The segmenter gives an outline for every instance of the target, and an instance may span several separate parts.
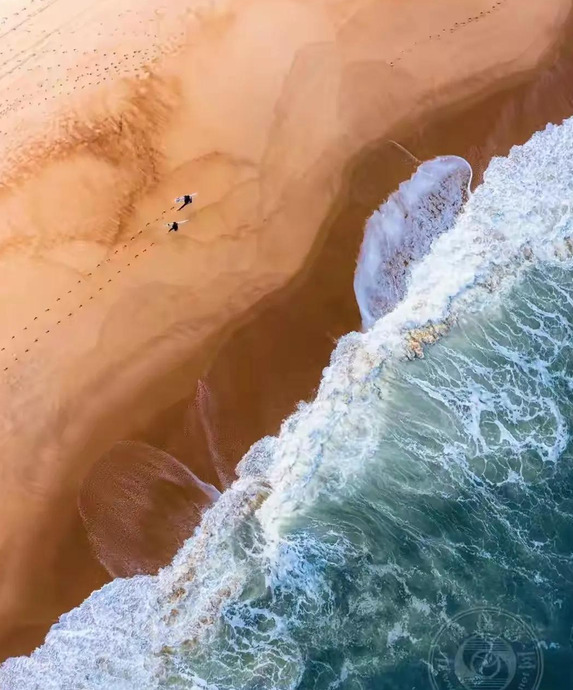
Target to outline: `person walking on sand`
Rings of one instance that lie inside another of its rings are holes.
[[[176,211],[180,211],[188,205],[189,205],[193,203],[193,198],[198,195],[195,192],[194,194],[186,195],[179,197],[175,199],[175,203],[178,203],[183,202],[183,205]]]
[[[169,227],[168,232],[172,231],[176,232],[179,230],[179,226],[189,221],[185,220],[179,222],[175,221],[166,224],[166,227]]]

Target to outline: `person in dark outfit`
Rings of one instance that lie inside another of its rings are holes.
[[[176,232],[179,230],[179,226],[184,223],[188,222],[188,220],[184,220],[179,222],[175,221],[166,224],[166,227],[169,227],[168,232],[172,231]]]
[[[183,201],[183,205],[176,211],[180,211],[188,205],[192,204],[193,203],[193,199],[196,195],[197,194],[193,194],[189,195],[185,195],[181,197],[178,197],[174,202],[179,203]]]

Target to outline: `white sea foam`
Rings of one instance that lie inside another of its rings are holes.
[[[395,307],[405,294],[407,281],[413,262],[417,261],[427,253],[433,240],[453,226],[458,215],[468,198],[472,172],[470,165],[462,158],[455,156],[444,156],[422,163],[409,181],[404,182],[368,220],[355,274],[354,288],[364,328],[368,329],[383,315]]]
[[[351,487],[362,466],[375,452],[376,440],[368,422],[371,403],[365,392],[387,364],[420,352],[424,341],[439,336],[441,327],[468,312],[496,302],[523,266],[537,260],[555,263],[571,255],[568,240],[573,228],[569,205],[573,197],[573,119],[534,136],[525,146],[513,149],[508,158],[492,160],[482,185],[473,195],[453,228],[435,240],[428,255],[413,268],[407,295],[394,311],[378,321],[367,334],[352,333],[341,340],[325,373],[315,402],[303,405],[284,425],[278,438],[264,439],[253,447],[238,468],[239,478],[206,514],[195,535],[182,548],[172,564],[156,576],[113,581],[54,626],[44,645],[29,658],[9,659],[0,670],[0,687],[10,690],[65,688],[113,689],[167,687],[200,688],[214,687],[184,656],[204,649],[207,656],[224,610],[247,605],[238,599],[246,584],[262,593],[272,582],[289,581],[296,588],[297,577],[308,578],[298,549],[284,538],[285,525],[326,492],[334,499],[341,486]],[[259,659],[261,674],[270,673],[268,661],[273,653],[280,660],[274,677],[268,676],[268,688],[294,688],[300,681],[300,653],[284,621],[265,610],[269,620],[252,644],[263,656]],[[230,678],[227,687],[242,687],[242,678]],[[384,389],[380,389],[378,404],[384,404]],[[261,573],[260,580],[253,579],[253,570]]]

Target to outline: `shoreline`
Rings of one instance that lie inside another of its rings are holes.
[[[221,343],[204,375],[213,385],[213,398],[237,395],[234,406],[217,416],[222,445],[234,466],[254,442],[266,435],[276,435],[282,420],[293,411],[298,401],[310,399],[319,382],[322,369],[327,366],[336,339],[353,330],[360,330],[361,325],[352,285],[355,262],[362,240],[366,218],[418,167],[387,140],[393,137],[423,161],[441,155],[458,155],[469,161],[473,168],[472,189],[481,183],[483,171],[493,156],[506,156],[512,146],[524,143],[537,131],[573,115],[573,88],[568,93],[560,87],[573,77],[573,50],[566,42],[573,32],[572,14],[559,41],[541,66],[486,89],[486,93],[446,105],[426,119],[401,125],[380,144],[372,144],[349,162],[341,190],[327,220],[322,225],[305,265],[282,290],[266,296],[235,323],[233,331]],[[255,393],[244,381],[241,387],[231,375],[239,371],[241,362],[248,362],[246,369],[252,372],[265,358],[263,353],[275,352],[281,338],[285,346],[280,355],[267,358],[271,365],[277,365],[270,388],[275,394],[284,382],[284,364],[288,362],[292,341],[282,337],[287,330],[291,337],[301,333],[299,325],[312,322],[311,313],[318,314],[329,299],[335,300],[340,319],[331,314],[327,338],[298,336],[299,344],[289,370],[306,369],[304,345],[317,348],[318,354],[298,392],[286,394],[287,401],[254,431],[246,420],[260,417],[271,401],[260,391]],[[181,403],[150,425],[150,432],[137,437],[153,444],[169,444],[165,417],[176,415]],[[223,420],[238,418],[244,422],[237,427],[249,429],[237,449],[223,442],[232,435]],[[334,267],[338,276],[343,272],[345,286],[339,290],[328,284],[327,272]],[[259,408],[243,407],[253,401],[260,402]],[[327,286],[323,292],[332,294],[320,295],[320,284]],[[302,309],[307,311],[306,317],[295,313]],[[258,341],[267,344],[257,351]]]
[[[198,345],[199,336],[194,334],[190,340],[183,325],[183,336],[175,348],[158,337],[136,355],[137,360],[128,373],[131,383],[126,397],[126,372],[120,370],[126,361],[115,357],[118,374],[117,393],[108,389],[104,396],[98,391],[99,381],[84,388],[78,387],[67,406],[57,410],[57,427],[64,441],[47,448],[43,457],[48,464],[55,454],[61,474],[67,478],[41,511],[46,519],[57,514],[61,524],[58,551],[41,555],[39,562],[54,562],[50,577],[52,591],[60,589],[55,584],[63,577],[74,580],[77,590],[65,594],[66,601],[56,599],[47,605],[50,617],[70,608],[106,579],[89,554],[81,522],[74,516],[75,504],[70,498],[90,465],[71,461],[73,457],[97,459],[98,448],[128,432],[130,437],[143,438],[162,447],[177,444],[168,438],[170,434],[176,436],[176,429],[169,429],[162,420],[150,423],[153,408],[162,410],[155,416],[174,418],[177,413],[169,400],[178,397],[185,398],[183,405],[187,410],[189,396],[194,393],[194,382],[206,367],[212,370],[207,380],[218,411],[213,411],[213,426],[217,429],[220,445],[223,437],[232,440],[233,448],[223,451],[232,465],[247,444],[268,432],[293,408],[293,400],[305,398],[296,391],[309,391],[309,380],[318,385],[317,373],[327,364],[334,340],[357,326],[346,327],[357,320],[357,308],[350,305],[346,288],[339,290],[346,295],[343,308],[326,290],[323,307],[337,313],[332,320],[334,333],[318,333],[323,325],[315,323],[316,302],[295,297],[298,290],[316,298],[322,291],[308,285],[313,266],[333,267],[342,255],[347,263],[354,247],[361,241],[366,209],[373,210],[397,185],[412,168],[394,146],[391,155],[380,156],[380,152],[372,142],[346,165],[340,189],[329,192],[334,201],[317,235],[304,241],[312,247],[304,255],[304,265],[279,293],[276,286],[296,263],[292,257],[280,274],[267,277],[267,297],[260,285],[246,298],[255,304],[237,319],[232,320],[233,308],[240,313],[240,306],[226,305],[227,323],[222,328],[212,328],[206,344]],[[21,643],[12,625],[4,634],[11,637],[12,645],[2,644],[6,656],[30,651],[53,621],[33,625],[32,637],[26,640],[25,630],[20,629]],[[88,416],[81,424],[76,418],[71,429],[68,418],[70,405],[80,405],[92,400]],[[196,471],[198,462],[205,457],[205,447],[186,458],[178,455],[175,448],[167,447],[176,457]],[[268,397],[248,386],[249,372],[258,371],[258,379],[267,383]],[[297,385],[284,391],[285,369],[290,352],[297,356],[290,363]],[[289,310],[311,329],[301,333],[297,320],[280,315],[280,303],[292,303]],[[277,373],[271,374],[272,367],[263,374],[259,368],[265,357],[252,345],[256,342],[267,353],[267,363],[279,365]],[[414,133],[400,142],[409,148],[421,137],[431,151],[427,126],[424,136]],[[43,618],[41,596],[31,605],[25,607],[32,618]],[[438,109],[440,119],[447,120],[446,111],[467,106],[455,103]],[[303,364],[308,354],[305,350],[310,342],[315,343],[310,364]],[[269,309],[279,310],[265,326],[260,325]],[[544,64],[528,71],[527,79],[546,70]],[[376,160],[361,167],[354,159],[370,157]],[[280,328],[291,336],[295,333],[300,341],[298,346],[282,334]],[[222,418],[233,420],[232,429],[227,434]],[[523,83],[525,76],[521,73],[506,80]],[[255,402],[264,411],[264,415],[253,405],[247,409],[244,401]],[[127,411],[131,419],[118,422],[117,416]],[[145,371],[148,377],[143,389],[138,378]],[[387,168],[395,164],[395,176],[387,176]],[[253,366],[244,366],[247,355],[252,358]],[[227,398],[227,408],[221,405],[220,398]],[[20,567],[35,567],[24,560]],[[328,274],[315,280],[328,282]],[[82,367],[94,359],[84,357]],[[417,129],[412,122],[402,128]],[[461,139],[466,135],[465,128],[460,127]],[[422,126],[428,116],[419,115]],[[273,343],[269,344],[268,333],[273,333]],[[364,125],[367,131],[373,123],[367,121]],[[432,157],[416,151],[420,158]],[[243,380],[236,375],[243,368]],[[39,539],[36,533],[29,547]],[[276,395],[280,389],[282,397],[278,402]],[[51,523],[46,528],[49,535],[53,527]],[[92,440],[97,428],[97,442]],[[564,36],[555,41],[564,43]],[[502,89],[510,90],[507,82]]]

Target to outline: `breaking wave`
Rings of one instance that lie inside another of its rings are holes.
[[[169,566],[156,575],[114,580],[62,618],[33,656],[8,660],[0,670],[0,687],[9,689],[238,688],[389,688],[422,690],[431,686],[426,661],[439,626],[461,611],[478,606],[502,609],[526,621],[545,649],[545,671],[539,689],[570,686],[573,657],[569,637],[573,613],[573,462],[571,436],[573,377],[573,213],[573,119],[538,134],[504,158],[495,159],[453,226],[434,240],[428,254],[412,266],[405,298],[365,334],[351,333],[339,342],[313,403],[302,405],[284,424],[278,438],[265,438],[254,445],[238,467],[238,479],[218,500]]]

